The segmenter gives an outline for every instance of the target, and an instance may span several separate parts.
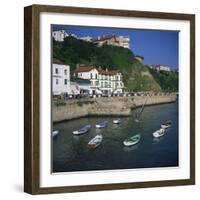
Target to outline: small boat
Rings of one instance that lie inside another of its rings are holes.
[[[165,130],[166,129],[162,128],[158,130],[153,133],[153,136],[156,138],[163,136],[165,134]]]
[[[56,130],[52,132],[52,136],[54,137],[58,135],[60,133],[58,132],[60,131]]]
[[[73,134],[76,135],[80,135],[86,133],[90,130],[91,126],[92,125],[87,125],[75,131],[73,131]]]
[[[108,123],[109,122],[106,121],[96,124],[96,128],[104,128],[109,125],[108,124]]]
[[[123,141],[123,144],[126,146],[131,146],[136,144],[140,141],[141,137],[141,135],[140,134],[136,134],[136,135],[130,137]]]
[[[118,124],[122,121],[119,119],[114,119],[113,122],[114,124]]]
[[[97,135],[89,141],[88,146],[89,148],[94,149],[98,147],[101,143],[103,139],[103,136],[101,135]]]
[[[166,123],[161,124],[161,128],[162,128],[166,129],[171,127],[172,126],[172,122],[171,121],[167,121]]]

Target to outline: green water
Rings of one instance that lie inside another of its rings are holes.
[[[52,146],[53,146],[52,157],[53,172],[60,172],[98,170],[125,169],[144,168],[161,167],[178,166],[178,103],[165,104],[153,106],[145,107],[144,111],[142,114],[140,122],[136,123],[134,120],[135,114],[138,110],[137,109],[132,111],[132,116],[121,118],[121,123],[118,125],[112,123],[114,117],[89,117],[58,123],[53,125],[53,130],[59,130],[59,135],[53,139]],[[165,135],[158,139],[153,138],[152,134],[155,130],[159,129],[161,124],[168,120],[172,120],[172,127],[167,130]],[[97,134],[103,134],[103,143],[96,149],[91,150],[87,147],[87,143]],[[128,137],[137,133],[141,133],[141,139],[139,143],[130,147],[125,147],[122,142]],[[79,136],[75,136],[71,133],[87,124],[93,125],[92,126],[91,130],[86,134]],[[108,127],[101,129],[96,129],[95,124],[104,121],[108,121],[109,123]]]

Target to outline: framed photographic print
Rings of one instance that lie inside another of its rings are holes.
[[[25,79],[24,89],[25,93],[24,144],[24,191],[33,194],[72,192],[118,189],[183,185],[190,185],[195,183],[195,16],[190,14],[184,14],[118,10],[71,7],[40,5],[33,5],[25,8],[24,13],[24,39],[24,71]]]

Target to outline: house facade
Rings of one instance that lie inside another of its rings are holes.
[[[124,48],[128,48],[129,50],[130,46],[130,38],[126,36],[121,36],[111,35],[105,36],[105,35],[103,36],[99,36],[95,39],[93,41],[99,45],[97,46],[102,46],[104,44],[116,46],[122,47]]]
[[[52,85],[53,95],[56,95],[67,94],[71,93],[70,82],[70,66],[64,64],[58,60],[54,59],[53,61],[52,70]]]
[[[169,66],[165,65],[156,65],[155,69],[158,71],[163,71],[170,72],[171,70]]]
[[[90,80],[91,84],[91,88],[92,94],[111,94],[115,93],[114,94],[122,93],[124,88],[123,78],[121,72],[120,72],[117,70],[108,70],[107,68],[104,70],[99,67],[100,68],[98,68],[94,66],[81,66],[77,68],[75,72],[75,76],[79,78]]]
[[[83,94],[85,93],[92,94],[91,86],[92,87],[90,80],[86,79],[73,77],[73,79],[72,77],[70,82],[71,90],[71,94],[74,95]]]
[[[62,42],[64,41],[64,38],[69,36],[69,34],[64,31],[66,30],[60,30],[56,31],[53,31],[52,34],[53,38],[57,41]]]

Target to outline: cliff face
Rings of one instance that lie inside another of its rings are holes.
[[[131,109],[138,107],[143,105],[146,98],[147,97],[138,96],[134,97],[117,97],[103,98],[99,98],[87,100],[88,99],[78,100],[73,100],[67,101],[65,106],[59,106],[61,107],[53,106],[53,113],[52,118],[53,116],[53,122],[58,122],[60,121],[73,119],[90,115],[109,115],[118,116],[116,115],[125,116],[129,116],[131,113]],[[176,100],[176,96],[174,93],[173,95],[161,96],[156,96],[148,97],[146,104],[147,105],[151,105],[165,103],[175,102]]]

